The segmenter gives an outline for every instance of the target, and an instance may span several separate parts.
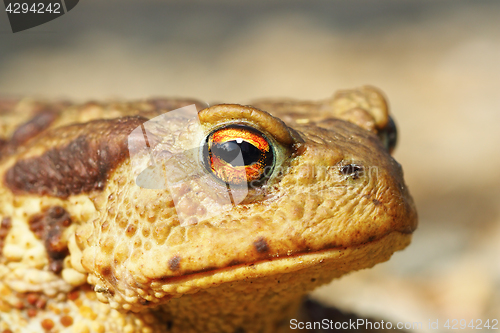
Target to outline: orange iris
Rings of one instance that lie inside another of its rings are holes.
[[[243,125],[233,125],[216,130],[207,137],[205,156],[208,169],[217,177],[228,184],[237,185],[243,185],[255,181],[262,181],[265,177],[266,166],[272,166],[273,160],[273,152],[269,143],[262,133],[250,127]]]

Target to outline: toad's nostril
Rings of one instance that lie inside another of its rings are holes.
[[[343,166],[340,168],[340,172],[343,176],[350,177],[355,180],[356,179],[361,178],[364,172],[364,167],[356,164],[351,164]]]

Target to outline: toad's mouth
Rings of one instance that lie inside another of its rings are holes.
[[[345,247],[337,247],[314,251],[297,253],[287,256],[274,257],[249,263],[236,264],[225,267],[215,268],[186,273],[179,276],[171,276],[158,279],[154,282],[159,282],[163,285],[162,289],[166,292],[177,289],[181,285],[193,287],[203,285],[216,285],[222,283],[254,279],[295,272],[299,273],[305,270],[317,268],[332,270],[336,278],[348,272],[371,267],[378,263],[389,260],[393,253],[403,249],[410,244],[412,235],[404,232],[393,231],[380,238],[361,244]]]

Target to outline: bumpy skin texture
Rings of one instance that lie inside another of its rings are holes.
[[[139,171],[129,156],[127,136],[138,126],[168,111],[195,103],[199,111],[206,106],[194,100],[163,99],[135,102],[90,103],[77,105],[20,100],[0,101],[0,329],[15,332],[151,332],[267,332],[286,331],[288,321],[295,313],[304,294],[318,286],[351,271],[369,267],[389,259],[392,253],[407,246],[417,225],[416,209],[404,183],[401,169],[384,145],[390,125],[385,99],[374,87],[340,91],[332,98],[318,102],[283,100],[256,101],[247,106],[228,104],[214,105],[199,112],[202,133],[194,131],[192,121],[181,119],[170,125],[171,138],[156,128],[148,135],[151,155],[139,154],[145,162],[152,155],[157,160],[166,154],[183,154],[193,140],[199,142],[214,129],[236,124],[246,124],[264,133],[276,151],[274,171],[265,183],[251,189],[241,203],[229,208],[218,200],[228,189],[213,178],[201,185],[195,174],[175,189],[144,189],[134,183]],[[218,209],[221,213],[205,218],[211,209]]]

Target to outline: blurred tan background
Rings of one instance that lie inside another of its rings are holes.
[[[419,209],[420,225],[409,248],[371,270],[354,273],[316,291],[315,297],[340,309],[392,321],[423,322],[422,332],[429,332],[428,321],[439,320],[442,333],[445,320],[500,319],[500,19],[500,1],[290,1],[217,1],[208,3],[200,1],[97,1],[85,0],[67,15],[37,28],[16,34],[11,34],[6,15],[0,14],[0,96],[26,95],[79,100],[160,96],[196,97],[206,101],[242,102],[261,97],[292,97],[300,99],[319,99],[328,97],[337,89],[353,87],[368,83],[380,87],[387,95],[400,132],[400,138],[395,157],[404,167],[406,179]]]

